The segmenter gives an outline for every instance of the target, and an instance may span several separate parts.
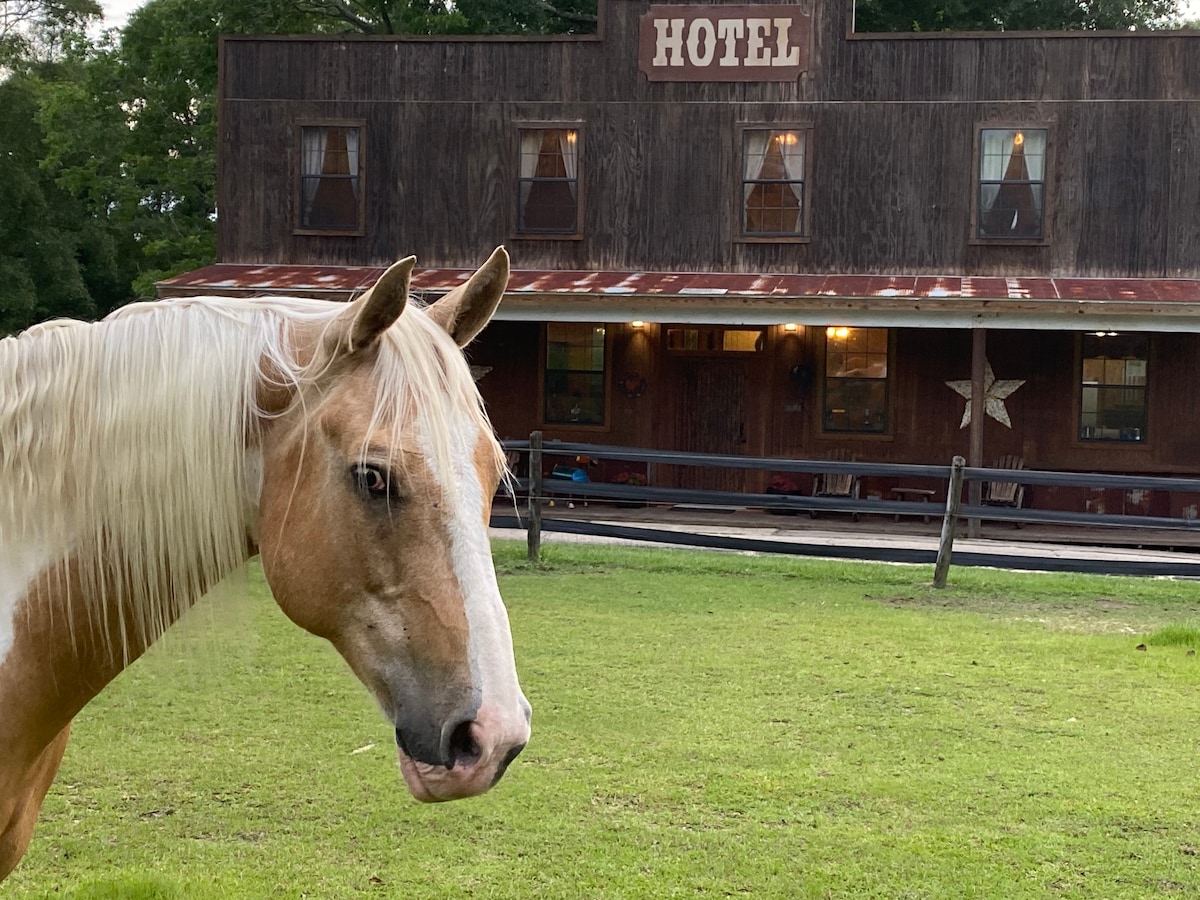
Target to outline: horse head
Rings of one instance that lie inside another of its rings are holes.
[[[491,561],[487,527],[492,498],[504,473],[503,456],[491,431],[461,350],[492,317],[508,278],[508,257],[500,248],[471,279],[426,309],[407,303],[412,257],[393,265],[368,292],[327,321],[297,325],[288,338],[312,377],[292,385],[265,375],[260,403],[262,478],[256,538],[269,585],[283,611],[301,627],[332,642],[393,724],[402,773],[413,796],[427,802],[480,794],[495,783],[528,739],[531,710],[518,685],[508,621]]]

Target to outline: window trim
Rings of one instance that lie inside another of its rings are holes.
[[[1051,243],[1053,219],[1053,195],[1052,188],[1056,145],[1053,121],[1017,121],[1007,120],[977,122],[974,128],[970,194],[970,210],[968,226],[968,244],[976,246],[1047,246]],[[978,220],[979,212],[979,198],[981,183],[980,173],[982,150],[982,135],[985,130],[1045,131],[1046,137],[1046,146],[1042,184],[1042,228],[1040,237],[986,237],[979,234]]]
[[[588,322],[544,322],[540,323],[537,379],[537,405],[536,420],[543,431],[558,431],[608,433],[612,431],[612,408],[614,388],[612,381],[613,335],[614,323],[594,321]],[[604,363],[604,399],[603,422],[599,424],[590,424],[546,422],[545,416],[548,328],[548,324],[577,324],[592,327],[603,326],[605,330]]]
[[[733,166],[733,186],[730,204],[731,210],[731,222],[736,224],[733,230],[733,242],[745,244],[811,244],[813,149],[813,125],[811,121],[779,122],[744,121],[738,123],[735,129],[736,136]],[[745,232],[745,202],[744,193],[745,149],[746,133],[752,131],[794,131],[802,134],[805,144],[804,170],[803,177],[803,204],[801,212],[801,233],[793,235],[787,234],[749,234]]]
[[[824,330],[825,326],[820,326],[819,339],[816,343],[815,363],[817,368],[817,376],[814,383],[815,400],[813,404],[814,428],[813,433],[818,440],[844,441],[848,439],[875,441],[891,441],[895,440],[896,395],[895,370],[898,328],[887,326],[848,326],[858,328],[884,328],[887,332],[888,374],[885,379],[885,398],[887,418],[887,426],[881,431],[829,430],[825,428],[825,410],[827,375],[827,357],[828,339]]]
[[[365,216],[367,195],[367,132],[365,119],[314,118],[296,120],[295,148],[296,158],[293,168],[293,201],[295,205],[293,235],[359,237],[365,236]],[[354,228],[313,228],[303,225],[303,129],[315,127],[332,128],[357,128],[359,132],[359,146],[357,223]]]
[[[586,194],[585,187],[586,133],[584,120],[557,119],[520,121],[515,122],[512,134],[513,146],[512,187],[511,202],[512,216],[510,233],[513,240],[582,241]],[[520,185],[521,131],[567,129],[576,131],[576,206],[575,229],[570,232],[537,232],[521,231]]]
[[[1155,333],[1132,331],[1128,333],[1144,334],[1147,339],[1146,361],[1147,369],[1146,383],[1144,391],[1145,415],[1145,434],[1141,441],[1129,441],[1105,439],[1086,439],[1081,436],[1082,398],[1083,387],[1082,374],[1083,359],[1082,350],[1084,331],[1075,331],[1073,338],[1074,361],[1071,377],[1072,392],[1070,429],[1070,443],[1073,448],[1084,450],[1099,450],[1105,452],[1151,452],[1151,446],[1154,435],[1152,398],[1153,374],[1157,368],[1157,343]]]

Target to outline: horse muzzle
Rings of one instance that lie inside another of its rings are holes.
[[[522,697],[519,712],[515,717],[502,715],[485,707],[474,718],[449,721],[434,733],[430,730],[399,725],[395,730],[401,773],[412,796],[422,802],[438,802],[459,799],[483,793],[499,781],[509,765],[523,749],[529,738],[531,709]]]

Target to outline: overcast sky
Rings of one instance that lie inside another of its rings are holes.
[[[100,0],[100,4],[103,9],[105,18],[104,28],[114,27],[118,28],[123,27],[130,12],[143,4],[146,0]]]

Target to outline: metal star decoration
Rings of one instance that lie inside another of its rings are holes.
[[[985,413],[1010,429],[1012,425],[1004,401],[1008,397],[1024,384],[1026,380],[997,380],[989,361],[985,360],[984,385],[984,405]],[[971,405],[972,385],[971,380],[945,382],[947,386],[966,399],[966,406],[959,428],[966,428],[971,420],[972,403]]]

